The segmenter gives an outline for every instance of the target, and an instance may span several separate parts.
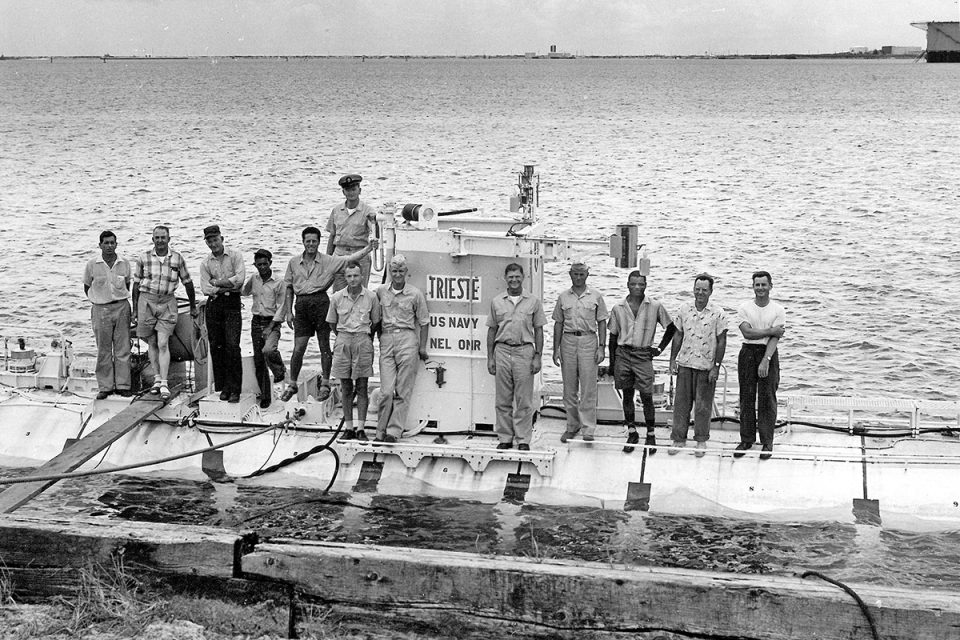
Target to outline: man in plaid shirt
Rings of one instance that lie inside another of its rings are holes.
[[[178,316],[175,292],[179,283],[183,283],[189,301],[191,316],[196,317],[198,312],[195,299],[195,290],[182,254],[169,248],[170,235],[168,226],[159,225],[153,229],[152,239],[155,248],[138,256],[133,278],[133,321],[137,326],[137,336],[147,341],[150,361],[156,376],[150,393],[159,394],[165,401],[170,395],[167,380],[170,360],[169,339],[174,332]]]

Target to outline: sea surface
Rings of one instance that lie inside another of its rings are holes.
[[[558,235],[602,240],[618,222],[635,223],[654,263],[646,292],[674,310],[691,296],[693,276],[705,270],[717,277],[713,299],[731,311],[750,296],[750,273],[761,268],[773,273],[773,297],[787,307],[788,327],[781,349],[782,392],[960,400],[960,315],[954,291],[960,260],[956,229],[960,220],[960,65],[841,60],[684,60],[241,59],[0,61],[0,325],[32,323],[62,331],[80,354],[94,352],[80,277],[104,227],[116,231],[122,254],[146,250],[153,225],[170,224],[174,245],[195,269],[206,252],[201,229],[219,222],[227,243],[249,255],[261,245],[274,252],[276,265],[298,252],[302,226],[322,225],[341,196],[335,181],[346,172],[363,174],[363,198],[372,204],[430,202],[443,209],[505,211],[523,163],[534,163],[540,176],[540,214]],[[843,523],[776,523],[532,506],[484,505],[462,500],[378,497],[356,506],[355,498],[245,486],[224,497],[224,487],[197,481],[167,492],[166,480],[121,477],[67,484],[41,502],[42,508],[107,516],[238,525],[246,518],[281,535],[751,572],[791,572],[814,568],[844,579],[960,589],[960,531],[915,532]],[[599,251],[589,256],[591,279],[612,304],[625,294],[625,274]],[[567,281],[565,264],[547,265],[547,308]]]

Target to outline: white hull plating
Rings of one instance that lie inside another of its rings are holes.
[[[897,438],[862,437],[796,426],[777,429],[774,457],[760,461],[758,446],[738,460],[731,455],[739,437],[736,423],[714,424],[707,450],[698,458],[693,443],[669,456],[669,428],[657,428],[658,452],[639,446],[632,454],[623,453],[624,432],[621,426],[601,426],[593,444],[576,439],[561,445],[562,420],[540,417],[529,452],[496,450],[497,439],[487,434],[447,435],[445,444],[434,444],[435,435],[423,432],[394,444],[334,440],[327,451],[321,447],[331,441],[340,418],[335,407],[311,399],[262,413],[249,401],[233,406],[210,397],[202,399],[198,410],[178,399],[86,463],[79,471],[141,465],[126,473],[156,473],[202,479],[205,470],[217,480],[316,488],[347,492],[373,492],[398,495],[446,495],[486,502],[517,500],[537,503],[674,513],[800,520],[861,520],[954,526],[960,521],[960,441],[947,433]],[[66,441],[87,435],[128,403],[120,398],[97,401],[51,391],[10,391],[0,394],[0,464],[9,467],[38,466],[63,451]],[[156,464],[149,463],[222,445],[262,430],[261,434],[216,450],[223,452],[189,456]],[[246,477],[318,447],[318,452],[254,478]],[[288,420],[299,409],[305,415]]]

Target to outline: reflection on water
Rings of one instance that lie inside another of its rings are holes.
[[[62,482],[20,511],[107,517],[136,521],[192,524],[255,530],[264,538],[278,537],[512,555],[757,574],[797,574],[813,569],[840,580],[899,586],[960,589],[960,531],[909,532],[875,526],[825,521],[796,523],[507,503],[488,504],[452,498],[391,496],[375,494],[324,494],[317,490],[278,488],[252,485],[116,475]]]

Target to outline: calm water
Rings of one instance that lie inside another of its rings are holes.
[[[29,319],[63,329],[82,353],[93,349],[79,274],[105,226],[115,230],[127,254],[146,248],[153,224],[172,224],[175,245],[195,267],[205,252],[200,229],[213,221],[222,224],[227,242],[248,254],[261,245],[273,250],[279,263],[299,249],[299,229],[323,221],[340,196],[335,179],[349,170],[365,175],[364,198],[372,203],[429,201],[449,208],[505,209],[522,163],[536,162],[541,178],[541,210],[560,234],[599,238],[618,222],[637,222],[655,262],[648,292],[674,309],[689,296],[692,275],[705,269],[718,277],[714,299],[730,309],[749,297],[749,273],[762,267],[774,273],[774,296],[787,306],[789,330],[781,345],[784,392],[960,399],[960,317],[949,291],[960,262],[953,231],[959,218],[960,109],[956,101],[960,65],[928,65],[899,61],[529,60],[217,60],[130,62],[0,62],[0,211],[6,220],[0,238],[0,324]],[[793,525],[572,510],[379,497],[358,508],[342,496],[332,507],[313,502],[258,520],[286,535],[563,556],[750,571],[829,570],[846,578],[958,586],[960,556],[941,553],[956,546],[957,533],[904,534],[888,529],[837,524]],[[181,507],[157,504],[157,484],[120,478],[45,501],[45,506],[148,519],[176,519]],[[224,500],[223,488],[195,482],[188,493],[198,517],[231,523],[297,497],[272,489],[247,488]],[[612,301],[624,294],[624,275],[596,255],[591,280]],[[548,267],[548,306],[566,280],[564,264]],[[436,522],[450,522],[451,531],[432,536]]]

